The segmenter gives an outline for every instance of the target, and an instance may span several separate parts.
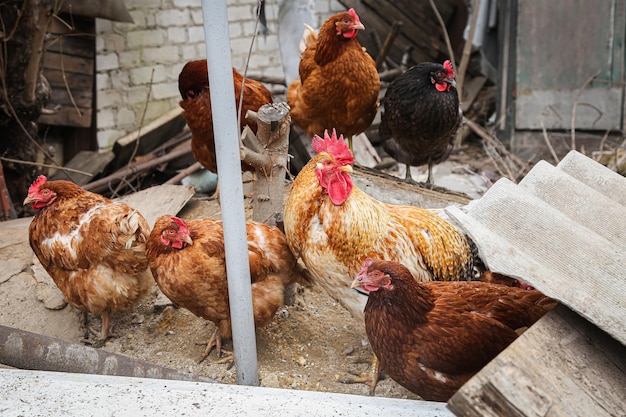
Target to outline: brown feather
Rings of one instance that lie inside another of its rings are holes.
[[[315,134],[322,135],[325,129],[335,128],[340,133],[350,137],[366,130],[371,124],[377,110],[380,81],[374,60],[363,49],[356,38],[340,36],[337,32],[338,25],[346,30],[350,23],[354,21],[354,16],[347,12],[342,12],[329,17],[321,26],[318,37],[308,35],[306,50],[302,53],[299,68],[300,78],[292,82],[288,89],[287,100],[291,110],[291,117],[310,137]]]
[[[445,401],[465,382],[517,338],[517,328],[530,326],[556,305],[556,301],[549,299],[536,290],[529,291],[518,288],[480,282],[428,282],[418,283],[407,269],[400,263],[376,260],[367,269],[367,276],[362,272],[355,281],[359,285],[370,283],[375,270],[390,278],[391,285],[370,292],[365,309],[365,323],[369,341],[380,362],[381,367],[397,382],[426,400]]]
[[[208,219],[185,220],[193,244],[177,249],[163,243],[161,237],[166,230],[179,227],[172,220],[172,216],[166,215],[157,219],[147,244],[147,254],[152,272],[161,291],[176,304],[187,309],[197,316],[213,322],[218,326],[220,337],[231,337],[231,328],[222,221]],[[283,233],[277,228],[260,223],[247,222],[248,252],[250,266],[254,320],[256,327],[262,327],[267,325],[283,302],[284,287],[301,280],[295,258],[290,251]]]
[[[31,248],[70,304],[83,311],[99,315],[126,310],[138,302],[148,291],[154,282],[148,268],[145,247],[149,232],[149,226],[141,214],[126,204],[112,201],[105,197],[84,190],[75,184],[67,181],[46,181],[38,191],[56,193],[56,200],[43,208],[34,216],[29,228],[29,240]]]
[[[184,110],[182,114],[186,121],[192,133],[192,152],[195,158],[207,169],[213,172],[217,172],[214,135],[208,73],[207,60],[189,61],[183,68],[179,76],[179,89],[182,99],[179,104]],[[247,124],[255,134],[257,130],[257,123],[245,119],[246,111],[258,111],[260,107],[273,101],[273,97],[270,91],[260,82],[246,78],[243,89],[244,93],[240,121],[240,133]],[[243,76],[233,67],[234,92],[236,109],[239,109]],[[251,167],[242,163],[242,170],[255,170]]]

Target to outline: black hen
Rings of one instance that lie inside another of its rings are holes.
[[[463,116],[460,112],[453,67],[448,59],[443,64],[427,62],[417,64],[395,79],[388,87],[383,102],[384,108],[379,129],[380,138],[383,142],[383,149],[398,162],[406,164],[406,174],[405,181],[415,183],[411,176],[410,167],[428,164],[428,174],[427,185],[432,187],[432,165],[446,159],[452,151],[454,137]]]

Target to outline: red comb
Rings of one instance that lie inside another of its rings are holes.
[[[454,70],[452,64],[450,60],[446,60],[443,64],[445,70],[446,70],[448,78],[454,78],[455,75]]]
[[[175,222],[179,227],[179,229],[185,231],[187,230],[187,226],[185,222],[179,218],[175,217],[171,217],[171,220]]]
[[[39,175],[36,179],[31,185],[28,190],[28,195],[30,195],[36,193],[40,188],[47,180],[46,176],[42,175]]]
[[[357,23],[361,23],[359,17],[356,13],[354,9],[352,8],[351,7],[348,11],[348,12],[354,19],[356,24]]]
[[[329,152],[335,159],[335,160],[343,165],[348,165],[354,163],[354,158],[349,148],[343,138],[343,134],[338,137],[334,128],[332,131],[332,136],[328,135],[328,130],[325,130],[323,139],[317,135],[314,136],[312,142],[312,149],[318,154],[322,152]]]

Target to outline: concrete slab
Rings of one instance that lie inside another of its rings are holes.
[[[0,414],[6,417],[31,416],[113,416],[117,417],[168,416],[183,415],[189,417],[213,415],[235,416],[244,415],[260,417],[282,415],[293,417],[300,416],[342,416],[347,417],[382,416],[449,417],[453,416],[444,403],[394,399],[375,397],[231,385],[152,379],[5,369],[0,369]]]

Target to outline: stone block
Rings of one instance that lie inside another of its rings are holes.
[[[163,10],[156,13],[156,22],[158,26],[166,27],[177,26],[185,26],[190,24],[191,20],[190,15],[188,10],[171,10]]]
[[[191,27],[187,28],[188,32],[188,41],[191,43],[204,42],[205,38],[204,32],[204,28],[201,26],[197,27]]]
[[[118,57],[116,53],[111,53],[107,54],[100,54],[96,56],[96,71],[105,71],[119,68],[119,64]]]
[[[167,29],[167,43],[180,44],[185,43],[187,39],[187,29],[183,27],[171,27]]]
[[[130,49],[134,49],[152,46],[164,45],[166,37],[165,34],[165,30],[161,29],[155,29],[153,30],[141,30],[130,32],[126,35],[128,47]]]

